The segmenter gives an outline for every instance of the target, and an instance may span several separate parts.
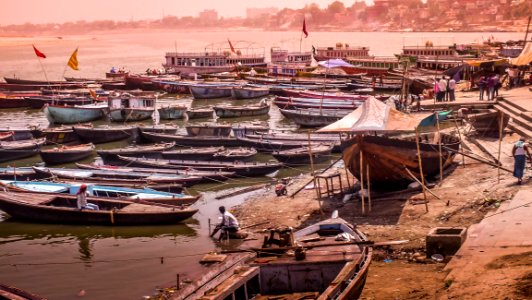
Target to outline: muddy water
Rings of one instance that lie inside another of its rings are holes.
[[[215,191],[270,180],[266,178],[252,178],[220,184],[200,185],[192,190],[204,192],[204,199],[194,205],[201,210],[192,218],[183,224],[171,226],[113,227],[26,224],[5,220],[5,215],[0,217],[0,242],[0,282],[15,285],[51,299],[74,299],[83,290],[83,299],[139,299],[144,295],[150,295],[157,286],[173,285],[177,274],[186,274],[197,267],[196,258],[216,247],[207,236],[209,218],[216,219],[218,205],[230,207],[244,201],[249,195],[215,201]],[[161,32],[75,36],[4,39],[0,42],[0,76],[17,76],[21,78],[59,80],[62,76],[101,77],[113,66],[126,68],[134,72],[141,72],[148,68],[160,67],[166,51],[199,51],[212,42],[220,42],[213,48],[225,48],[225,37],[229,36],[239,48],[245,44],[239,40],[248,40],[248,45],[268,54],[270,46],[279,46],[293,50],[299,50],[299,33],[289,32],[224,32],[222,39],[219,32],[166,32]],[[317,32],[303,40],[303,49],[309,49],[311,45],[326,46],[341,42],[370,47],[370,53],[381,56],[399,53],[403,45],[422,44],[424,40],[430,39],[436,44],[448,44],[480,41],[492,33],[385,33]],[[18,128],[33,125],[45,128],[49,125],[41,110],[0,110],[0,128]],[[228,99],[194,101],[189,97],[166,96],[159,101],[159,105],[171,103],[196,107],[221,103],[236,103]],[[278,110],[272,107],[269,116],[247,119],[266,122],[272,128],[291,130],[296,128],[293,124],[283,119]],[[80,73],[65,69],[65,65],[72,51],[79,46]],[[30,44],[34,44],[49,57],[42,61],[46,77],[34,55]],[[497,40],[522,39],[521,33],[493,33]],[[309,170],[307,168],[281,170],[275,177],[293,176]],[[28,166],[41,162],[37,157],[0,165]],[[125,146],[124,141],[98,145],[98,150]],[[258,160],[268,160],[272,156],[260,155]],[[83,162],[93,162],[97,157],[88,158]],[[244,121],[240,119],[226,122],[235,123]],[[184,126],[184,121],[172,122]],[[259,100],[251,100],[243,103],[253,103]],[[104,120],[94,124],[107,124]],[[152,124],[151,120],[142,123]]]

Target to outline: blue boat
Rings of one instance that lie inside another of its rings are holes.
[[[70,106],[50,105],[46,106],[44,110],[45,115],[51,124],[72,124],[88,122],[100,119],[104,116],[104,109],[107,108],[107,104],[92,104],[90,105]]]
[[[184,194],[172,193],[159,191],[147,188],[139,189],[120,187],[106,186],[90,184],[86,184],[88,195],[94,197],[107,198],[111,198],[123,200],[138,201],[144,201],[160,203],[172,205],[190,205],[192,198],[196,200],[199,198]],[[78,193],[81,183],[67,183],[57,182],[35,181],[26,181],[0,180],[0,186],[12,191],[24,192],[51,193],[57,193],[75,195]]]
[[[184,118],[185,112],[187,111],[187,107],[186,106],[178,105],[172,105],[168,106],[164,106],[159,108],[158,109],[159,116],[161,120],[169,120],[180,119]]]

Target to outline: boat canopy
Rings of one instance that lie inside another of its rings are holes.
[[[318,65],[326,68],[330,68],[349,67],[355,67],[341,59],[328,59],[330,60],[322,61],[318,62]]]
[[[353,133],[374,132],[398,132],[402,131],[407,132],[413,132],[419,125],[422,120],[431,115],[431,113],[407,114],[399,111],[389,106],[373,97],[369,97],[364,103],[355,110],[340,120],[318,130],[318,132],[349,132]]]
[[[464,61],[464,63],[470,66],[475,67],[487,67],[503,65],[509,64],[507,59],[493,59],[491,60],[468,60]]]
[[[511,64],[519,66],[525,65],[529,65],[532,61],[532,42],[527,42],[520,55],[517,57],[510,60]]]

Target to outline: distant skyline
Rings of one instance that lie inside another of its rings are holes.
[[[91,21],[100,20],[109,20],[122,21],[146,19],[161,19],[163,15],[184,16],[197,16],[199,12],[205,9],[216,9],[220,17],[245,17],[247,7],[273,7],[298,9],[308,4],[315,3],[321,7],[325,7],[336,0],[270,0],[266,1],[250,0],[200,0],[196,1],[176,0],[70,0],[0,0],[0,25],[32,23],[36,24],[73,22],[81,20]],[[369,5],[373,5],[373,0],[343,0],[345,7],[351,6],[354,2],[365,2]]]

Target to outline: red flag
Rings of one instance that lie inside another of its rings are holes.
[[[302,31],[305,35],[305,39],[306,38],[308,37],[308,33],[306,27],[306,21],[304,18]]]
[[[232,44],[228,38],[228,41],[231,51],[236,54],[236,52]]]
[[[46,55],[38,50],[34,45],[32,45],[36,55],[39,57],[44,58],[46,58]]]

